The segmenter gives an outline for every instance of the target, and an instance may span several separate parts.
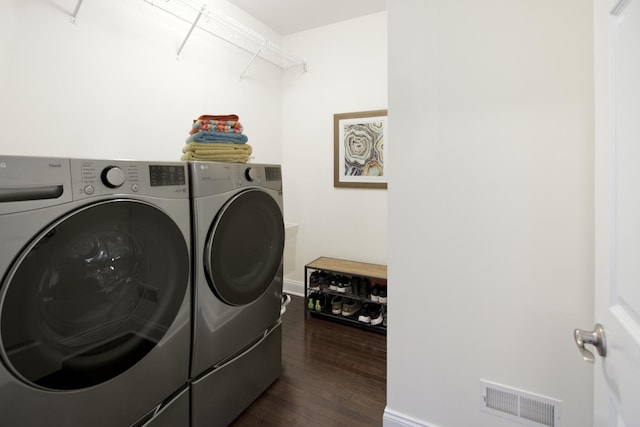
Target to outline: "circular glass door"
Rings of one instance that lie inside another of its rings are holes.
[[[146,203],[128,200],[114,200],[88,206],[59,219],[35,238],[14,263],[1,288],[0,334],[3,358],[16,375],[32,385],[52,390],[72,390],[96,385],[117,376],[140,361],[164,336],[179,310],[187,290],[189,275],[189,257],[186,242],[175,222],[160,210]]]
[[[284,246],[284,223],[280,207],[271,196],[263,191],[252,189],[237,194],[223,207],[216,217],[209,231],[204,256],[205,273],[210,287],[217,297],[227,304],[235,306],[248,304],[259,298],[269,287],[281,265]]]

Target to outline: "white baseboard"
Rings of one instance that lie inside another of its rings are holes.
[[[288,279],[283,279],[283,292],[293,295],[300,296],[304,296],[304,283],[302,282],[292,280]]]
[[[432,424],[427,424],[424,422],[408,416],[404,414],[394,411],[386,407],[384,412],[383,419],[383,427],[438,427]]]

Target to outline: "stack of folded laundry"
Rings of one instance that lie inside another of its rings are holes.
[[[245,163],[249,160],[253,148],[247,143],[248,139],[243,132],[243,128],[237,115],[201,115],[194,122],[185,146],[182,148],[183,154],[180,160],[202,160]]]

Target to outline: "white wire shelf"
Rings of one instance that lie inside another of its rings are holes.
[[[193,31],[197,29],[223,40],[243,50],[252,55],[251,59],[240,75],[240,80],[257,57],[282,69],[294,66],[301,66],[306,73],[307,69],[306,62],[301,58],[287,51],[278,45],[265,38],[255,31],[227,15],[208,6],[204,3],[193,0],[144,0],[144,2],[165,12],[184,22],[189,23],[190,27],[183,41],[177,51],[177,57],[179,58]],[[72,22],[75,23],[83,0],[79,0],[72,14]]]
[[[301,66],[306,72],[306,64],[303,59],[286,51],[281,47],[260,35],[255,31],[223,13],[209,7],[205,3],[201,3],[194,0],[144,0],[145,2],[166,12],[180,20],[189,23],[191,27],[188,32],[178,50],[176,55],[180,56],[193,30],[198,29],[223,40],[253,55],[249,63],[242,73],[241,77],[257,57],[283,69],[292,66]]]

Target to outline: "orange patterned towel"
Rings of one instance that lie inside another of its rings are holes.
[[[232,114],[230,115],[201,115],[198,119],[194,120],[194,122],[197,120],[215,120],[234,121],[238,121],[239,119],[238,115]]]
[[[207,120],[197,119],[194,123],[189,133],[192,135],[200,131],[211,131],[229,133],[236,133],[241,134],[243,131],[243,127],[239,121],[229,120]]]

